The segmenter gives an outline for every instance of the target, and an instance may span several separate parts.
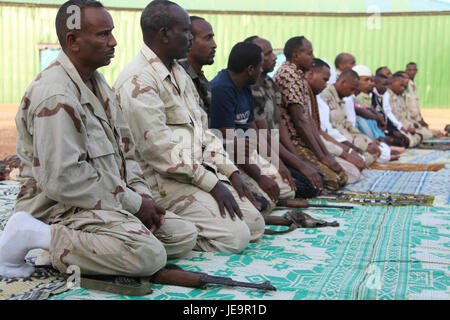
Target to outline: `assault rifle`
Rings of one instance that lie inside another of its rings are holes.
[[[201,289],[205,289],[207,284],[216,284],[234,287],[238,286],[242,287],[259,289],[267,291],[276,291],[276,287],[270,284],[270,281],[266,281],[262,283],[253,283],[237,281],[227,277],[216,276],[201,272],[187,271],[178,266],[171,264],[169,264],[152,276],[150,282],[157,284],[167,284]]]
[[[316,204],[305,201],[295,200],[279,200],[277,203],[277,209],[281,209],[300,208],[328,208],[349,209],[353,209],[354,207],[350,205],[338,205],[320,204]]]
[[[147,295],[152,293],[151,284],[163,284],[202,289],[206,289],[206,284],[216,284],[234,287],[240,287],[253,288],[268,291],[276,291],[276,288],[268,281],[261,283],[253,283],[237,281],[227,277],[216,276],[201,272],[187,271],[176,265],[172,264],[168,264],[162,269],[157,272],[152,277],[139,278],[120,276],[82,275],[80,286],[86,289],[98,290],[111,293],[132,296],[140,296]]]

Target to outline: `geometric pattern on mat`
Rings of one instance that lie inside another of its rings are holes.
[[[402,156],[399,162],[408,163],[442,163],[447,164],[446,167],[438,172],[427,172],[423,171],[411,172],[368,170],[363,171],[364,179],[357,183],[347,186],[342,190],[355,191],[367,191],[380,192],[403,193],[413,194],[436,195],[439,200],[434,202],[442,206],[447,206],[450,202],[450,151],[432,151],[426,150],[412,149],[407,151],[406,154]]]
[[[242,255],[192,252],[186,258],[170,261],[188,270],[208,272],[215,275],[231,277],[237,280],[255,282],[270,280],[278,289],[274,292],[264,292],[257,290],[210,285],[206,290],[193,289],[166,285],[152,285],[153,293],[138,299],[166,300],[183,299],[231,300],[236,299],[315,300],[328,299],[399,299],[450,299],[450,230],[449,199],[450,193],[448,188],[449,166],[438,172],[402,172],[371,170],[366,172],[366,180],[350,186],[346,190],[424,194],[435,195],[445,200],[436,207],[416,206],[393,207],[389,206],[363,206],[355,205],[353,210],[324,209],[304,210],[315,218],[331,221],[336,220],[341,225],[337,228],[297,229],[290,233],[279,235],[265,235],[259,242],[250,244]],[[130,297],[79,288],[50,296],[50,300],[79,299],[137,299]],[[418,159],[449,164],[449,152],[412,149],[402,156],[403,162],[418,163]],[[6,183],[0,186],[0,228],[12,211],[14,202],[9,200],[18,192],[17,184]]]
[[[60,293],[67,290],[66,281],[67,277],[54,269],[50,267],[38,267],[30,278],[2,278],[0,275],[0,300],[46,300],[51,295]],[[28,257],[27,262],[33,265],[34,259]]]

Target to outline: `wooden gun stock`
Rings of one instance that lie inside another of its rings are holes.
[[[306,201],[296,200],[279,200],[277,203],[277,208],[279,209],[292,208],[310,208],[308,207],[317,208],[329,208],[348,209],[353,209],[353,206],[349,205],[340,205],[316,204],[310,203]]]
[[[195,288],[201,289],[205,289],[207,284],[217,284],[229,286],[238,286],[251,288],[255,288],[263,290],[276,290],[276,288],[270,284],[270,281],[258,284],[236,281],[230,278],[210,275],[200,272],[187,271],[175,265],[169,265],[154,274],[150,281],[156,284],[164,284]]]

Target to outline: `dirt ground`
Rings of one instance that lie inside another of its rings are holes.
[[[15,116],[17,111],[18,105],[14,104],[0,104],[0,160],[4,159],[6,156],[16,154],[16,143],[17,133],[15,125]],[[446,125],[450,123],[450,109],[423,109],[422,112],[424,119],[429,125],[431,129],[443,131]]]

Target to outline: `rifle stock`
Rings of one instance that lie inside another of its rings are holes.
[[[188,287],[202,289],[206,289],[206,284],[201,279],[201,274],[203,273],[198,273],[182,270],[163,268],[155,274],[152,278],[151,282],[158,284],[162,284],[175,285],[184,287]]]
[[[259,284],[236,281],[231,278],[211,275],[201,272],[187,271],[175,265],[165,265],[167,266],[153,275],[150,281],[156,284],[165,284],[202,289],[206,289],[206,283],[230,286],[238,286],[251,288],[255,288],[263,290],[276,290],[276,288],[270,284],[270,280]]]
[[[341,205],[315,204],[304,201],[298,200],[279,200],[277,203],[277,207],[275,207],[279,209],[292,208],[310,208],[308,207],[315,208],[329,208],[348,209],[353,209],[353,206],[349,205]]]

